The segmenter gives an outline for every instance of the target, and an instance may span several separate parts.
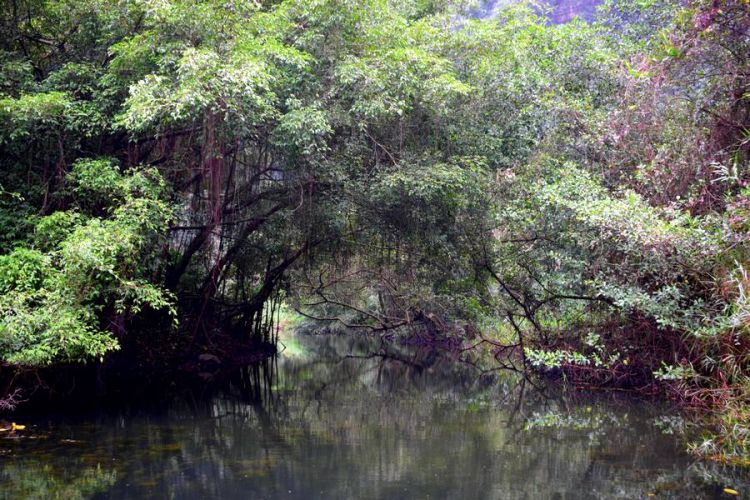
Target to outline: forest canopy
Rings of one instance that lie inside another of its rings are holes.
[[[269,322],[281,301],[310,318],[358,331],[398,332],[514,351],[520,366],[546,373],[564,372],[570,381],[607,386],[658,387],[692,404],[719,411],[716,423],[725,433],[703,444],[702,453],[747,454],[747,432],[729,436],[750,413],[750,303],[748,287],[750,100],[750,19],[747,1],[609,1],[599,8],[595,20],[551,24],[540,4],[512,3],[487,19],[473,19],[471,3],[442,0],[58,0],[3,0],[0,27],[0,357],[5,370],[101,360],[132,343],[132,332],[155,318],[198,344],[229,332],[236,339],[274,341]]]

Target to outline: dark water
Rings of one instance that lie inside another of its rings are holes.
[[[26,431],[0,439],[0,498],[335,498],[575,499],[584,498],[731,498],[722,491],[726,487],[750,493],[747,471],[693,461],[683,450],[684,444],[674,432],[681,423],[679,417],[651,404],[609,397],[592,399],[591,395],[545,396],[510,373],[485,373],[438,353],[390,345],[386,347],[359,337],[298,336],[286,340],[287,349],[275,361],[237,373],[229,382],[210,384],[149,407],[28,421]]]

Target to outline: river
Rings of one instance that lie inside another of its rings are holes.
[[[237,498],[332,499],[441,498],[464,499],[695,498],[731,498],[723,488],[750,493],[749,471],[695,460],[686,453],[680,414],[656,403],[624,397],[536,388],[512,371],[484,372],[443,352],[391,343],[353,333],[349,335],[288,334],[276,359],[190,390],[180,390],[157,404],[129,404],[95,411],[75,411],[24,420],[25,430],[0,437],[0,498]]]

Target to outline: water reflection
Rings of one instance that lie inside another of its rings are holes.
[[[0,498],[38,497],[169,498],[634,498],[651,496],[680,498],[720,498],[724,486],[750,492],[747,471],[692,462],[669,429],[680,422],[678,417],[646,403],[621,399],[550,396],[541,393],[510,372],[485,373],[440,352],[382,343],[364,337],[299,335],[284,340],[286,348],[278,358],[233,374],[225,381],[204,385],[154,408],[119,413],[57,418],[34,422],[30,433],[0,440]]]

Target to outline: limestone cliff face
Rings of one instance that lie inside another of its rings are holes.
[[[596,7],[602,3],[601,0],[548,0],[548,2],[553,9],[551,16],[551,21],[558,24],[570,21],[573,17],[578,16],[587,20],[591,20],[595,13]]]
[[[557,24],[566,23],[576,16],[590,21],[593,17],[597,6],[601,4],[603,0],[543,0],[552,10],[549,15],[551,22]],[[502,6],[511,3],[516,0],[482,0],[479,8],[474,11],[473,17],[480,18],[487,18],[492,17],[495,11]]]

